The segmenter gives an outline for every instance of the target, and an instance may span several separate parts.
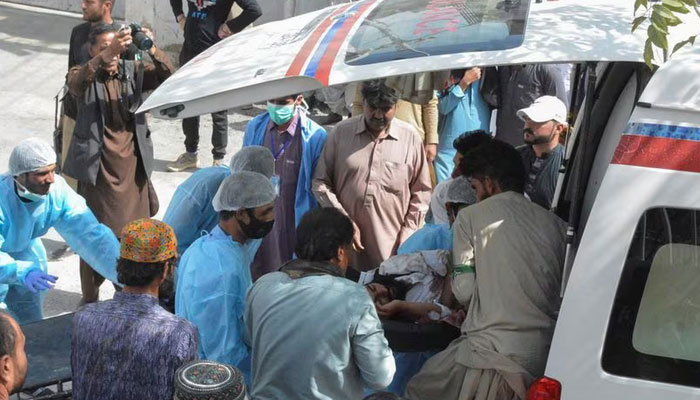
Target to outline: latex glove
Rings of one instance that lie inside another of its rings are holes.
[[[40,269],[34,269],[27,273],[24,279],[24,285],[33,293],[37,293],[40,291],[51,289],[56,282],[58,277],[43,273]]]

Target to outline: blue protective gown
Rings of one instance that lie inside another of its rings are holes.
[[[252,285],[250,266],[263,239],[248,240],[244,245],[235,241],[217,225],[210,233],[197,239],[184,254],[177,269],[176,304],[176,315],[183,317],[196,325],[199,332],[199,355],[201,359],[212,360],[233,365],[241,369],[248,381],[250,374],[250,365],[249,350],[244,341],[244,316],[246,293]]]
[[[74,252],[78,254],[101,275],[113,282],[117,283],[116,263],[119,253],[119,243],[116,237],[108,227],[99,223],[86,204],[84,199],[69,187],[63,178],[57,175],[46,198],[33,202],[23,202],[16,193],[13,176],[0,175],[0,293],[1,307],[7,307],[20,323],[43,319],[42,304],[44,291],[37,294],[32,293],[22,284],[28,272],[35,268],[48,273],[47,254],[40,238],[51,228],[55,228]]]
[[[491,111],[479,92],[480,81],[476,81],[469,86],[465,93],[458,84],[453,85],[446,94],[442,93],[438,94],[439,128],[439,138],[438,151],[434,162],[434,166],[438,182],[442,182],[450,177],[454,168],[453,158],[457,152],[453,146],[453,141],[463,133],[480,129],[489,132]]]
[[[441,250],[452,250],[453,245],[452,240],[452,232],[448,224],[434,224],[428,223],[415,232],[401,244],[397,251],[397,255],[404,254],[408,254],[420,251]]]
[[[221,183],[231,174],[228,166],[215,166],[201,169],[192,174],[188,179],[178,186],[163,217],[163,221],[174,229],[178,243],[178,254],[183,255],[190,245],[205,232],[211,232],[216,226],[218,222],[218,213],[213,209],[212,201]]]
[[[312,191],[311,186],[314,172],[327,138],[327,134],[324,128],[302,114],[300,116],[302,140],[302,157],[296,189],[295,210],[295,225],[297,225],[306,212],[318,206],[316,199]],[[267,112],[257,116],[247,124],[243,141],[243,147],[253,145],[264,146],[264,140],[270,118]]]

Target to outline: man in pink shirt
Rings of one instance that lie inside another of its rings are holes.
[[[431,188],[428,164],[419,133],[411,125],[393,118],[399,96],[397,91],[385,85],[383,81],[375,80],[363,83],[363,114],[338,123],[329,137],[315,172],[312,188],[320,206],[339,208],[352,219],[355,230],[353,242],[356,252],[352,265],[355,269],[364,271],[375,268],[384,260],[395,254],[399,245],[419,227],[428,208]]]

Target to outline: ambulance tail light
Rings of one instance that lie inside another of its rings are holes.
[[[546,377],[542,377],[535,380],[530,387],[527,394],[527,400],[561,400],[561,385],[559,381]]]

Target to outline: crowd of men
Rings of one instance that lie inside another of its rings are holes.
[[[253,399],[523,399],[531,380],[542,374],[556,319],[564,254],[564,223],[550,211],[564,152],[567,116],[563,75],[556,67],[534,65],[450,71],[445,90],[417,102],[383,79],[361,82],[354,99],[356,115],[339,121],[330,132],[307,116],[302,92],[268,100],[267,109],[247,124],[241,149],[224,166],[227,132],[226,112],[214,113],[214,165],[196,171],[176,189],[162,221],[153,219],[160,205],[151,181],[153,146],[145,115],[135,113],[144,92],[154,89],[175,70],[167,55],[152,44],[134,49],[137,31],[118,27],[110,14],[115,0],[82,0],[85,22],[72,31],[63,124],[63,150],[60,158],[49,144],[34,138],[22,140],[11,152],[8,173],[0,176],[0,295],[7,312],[0,315],[0,400],[21,388],[27,368],[21,324],[42,319],[42,298],[58,279],[48,274],[47,255],[40,238],[52,227],[81,258],[82,306],[75,314],[70,342],[74,399],[238,399],[247,394]],[[191,2],[186,16],[179,0],[171,0],[172,8],[186,35],[180,60],[183,64],[222,38],[238,32],[261,15],[256,0],[218,1],[199,8]],[[168,167],[175,172],[197,166],[198,119],[183,120],[186,152]],[[497,102],[483,93],[483,76],[497,73]],[[118,289],[113,299],[98,302],[99,285],[107,278]],[[240,16],[226,21],[233,2],[244,8]],[[497,110],[496,132],[489,134],[492,109]]]

